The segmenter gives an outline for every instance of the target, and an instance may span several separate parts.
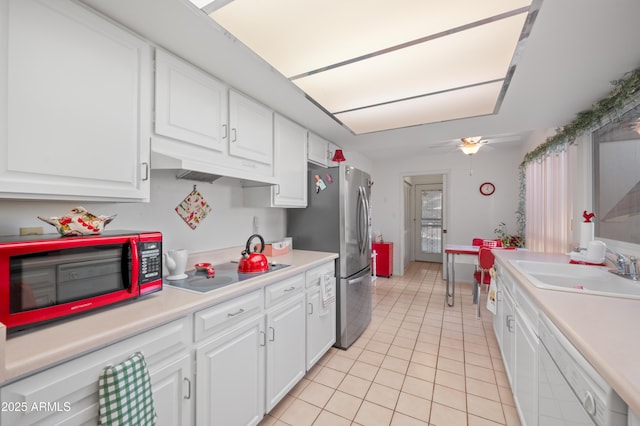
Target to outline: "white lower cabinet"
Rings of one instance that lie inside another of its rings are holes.
[[[516,310],[516,315],[515,338],[515,352],[514,357],[517,361],[515,368],[515,378],[514,399],[521,415],[523,425],[532,426],[538,424],[538,412],[537,408],[538,386],[537,387],[538,380],[537,373],[538,367],[537,348],[538,344],[537,337],[532,330],[526,319],[522,316],[520,311]]]
[[[190,354],[185,354],[169,364],[150,373],[154,399],[154,403],[157,414],[157,425],[160,426],[164,425],[168,426],[175,425],[188,425],[192,423],[192,401],[193,395],[192,372],[192,360]]]
[[[334,262],[329,263],[307,271],[307,283],[306,298],[307,308],[306,331],[306,367],[308,371],[334,344],[336,339],[336,305],[334,300],[325,306],[321,286],[321,280],[324,280],[327,290],[335,296],[336,286]]]
[[[198,347],[196,351],[196,425],[256,425],[264,416],[264,321],[262,315],[256,316],[227,332]]]
[[[195,313],[196,360],[196,425],[255,425],[302,379],[306,371],[306,347],[305,274],[303,273],[267,286],[262,289]]]
[[[538,424],[538,350],[539,342],[537,334],[537,309],[520,288],[515,288],[516,311],[515,318],[515,375],[514,398],[524,425],[533,426]]]
[[[301,274],[269,286],[265,288],[266,328],[266,410],[268,413],[305,374],[305,303],[304,299],[305,275]]]
[[[514,279],[501,265],[496,264],[497,274],[498,297],[497,309],[494,321],[494,329],[501,351],[506,371],[520,418],[521,423],[526,426],[535,426],[539,424],[538,415],[538,350],[539,344],[537,328],[538,308],[524,292]]]
[[[513,389],[514,382],[515,354],[515,303],[510,293],[505,289],[502,294],[503,298],[503,315],[502,344],[501,348],[506,371],[510,383]]]
[[[189,396],[189,381],[191,376],[190,349],[191,324],[190,317],[185,317],[130,338],[116,344],[54,367],[3,387],[0,391],[0,400],[5,408],[0,413],[0,424],[13,426],[55,424],[60,425],[74,425],[97,424],[99,412],[98,399],[98,384],[99,376],[105,366],[119,363],[125,360],[133,353],[140,351],[144,354],[152,381],[154,403],[158,414],[158,425],[190,424],[191,402],[184,396]]]
[[[513,389],[514,383],[515,345],[515,301],[512,294],[513,288],[513,281],[507,275],[503,268],[496,266],[497,274],[497,307],[496,314],[494,318],[494,328],[500,348],[509,382]]]

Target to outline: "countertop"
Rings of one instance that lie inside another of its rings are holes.
[[[0,324],[0,385],[7,383],[108,345],[202,309],[263,287],[267,285],[297,274],[337,258],[338,254],[312,251],[293,250],[287,254],[271,258],[271,260],[292,266],[206,293],[197,293],[165,285],[162,291],[141,297],[135,300],[42,326],[7,337],[5,327]],[[217,264],[239,259],[242,248],[227,249],[194,254],[189,257],[189,264],[201,262],[209,262]]]
[[[567,292],[536,288],[509,260],[526,260],[568,263],[569,257],[562,254],[549,254],[524,251],[499,251],[495,250],[496,259],[521,285],[528,294],[598,372],[613,388],[635,413],[640,414],[640,342],[637,328],[640,324],[640,300],[628,299]]]

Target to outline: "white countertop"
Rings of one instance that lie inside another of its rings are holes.
[[[206,293],[197,293],[165,285],[161,292],[144,296],[132,301],[35,328],[29,331],[6,337],[5,328],[0,323],[0,385],[5,383],[52,366],[181,317],[188,314],[300,273],[337,258],[337,254],[321,252],[294,250],[292,252],[270,259],[291,266]],[[229,250],[200,253],[190,256],[190,264],[207,261],[216,264],[239,259],[241,250],[234,248]]]
[[[524,251],[499,251],[495,250],[496,259],[519,283],[544,312],[599,373],[613,388],[635,413],[640,413],[640,334],[636,331],[640,324],[640,300],[627,299],[536,288],[509,260],[527,260],[568,263],[570,257],[560,254],[548,254]]]

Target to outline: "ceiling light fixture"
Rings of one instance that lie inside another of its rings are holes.
[[[473,0],[453,0],[449,2],[417,2],[413,0],[399,0],[395,2],[372,2],[365,0],[309,0],[302,2],[291,0],[191,0],[230,34],[258,55],[305,93],[308,99],[353,133],[360,134],[498,113],[525,41],[537,14],[541,0],[488,0],[481,2]]]
[[[461,138],[462,144],[460,148],[463,153],[467,155],[472,155],[478,152],[481,146],[481,136],[471,137]]]

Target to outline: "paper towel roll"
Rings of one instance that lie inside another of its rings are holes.
[[[594,222],[580,222],[580,249],[587,249],[589,244],[594,238]]]

